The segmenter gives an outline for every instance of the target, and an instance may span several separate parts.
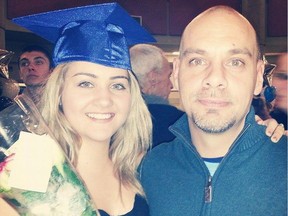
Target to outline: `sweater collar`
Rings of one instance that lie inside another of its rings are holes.
[[[258,143],[262,143],[263,141],[263,137],[265,138],[266,136],[266,140],[267,140],[271,139],[269,137],[265,135],[265,130],[266,126],[258,125],[255,120],[255,112],[253,107],[251,106],[250,110],[245,119],[245,123],[243,128],[239,135],[237,137],[234,142],[231,146],[235,149],[237,147],[238,151],[243,151],[253,146]],[[192,143],[191,138],[188,121],[188,117],[186,113],[180,118],[169,128],[172,133],[177,137],[186,141],[184,142]]]

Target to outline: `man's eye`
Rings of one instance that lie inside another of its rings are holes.
[[[20,63],[20,67],[27,67],[29,64],[29,62],[27,61],[23,61]]]
[[[94,86],[91,82],[85,81],[84,81],[80,83],[79,84],[78,86],[85,88],[92,88]]]
[[[206,62],[202,59],[198,58],[195,58],[191,60],[190,59],[189,63],[195,65],[196,66],[200,65],[204,65],[205,63]]]
[[[234,59],[232,60],[227,64],[234,67],[239,67],[245,64],[244,63],[244,62],[239,59]]]
[[[40,60],[39,60],[35,61],[36,66],[37,65],[41,65],[45,63],[44,62]]]

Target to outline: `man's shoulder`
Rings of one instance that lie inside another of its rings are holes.
[[[161,143],[161,144],[156,146],[147,153],[144,158],[145,161],[150,161],[167,160],[164,158],[168,158],[173,157],[172,154],[174,154],[177,149],[178,144],[173,140],[174,141],[168,142]]]
[[[172,164],[173,164],[175,159],[175,154],[174,156],[176,144],[173,141],[168,143],[163,143],[157,146],[147,153],[142,160],[142,161],[139,167],[140,167],[140,176],[146,175],[150,176],[153,174],[162,172],[160,171],[168,167]]]
[[[266,133],[266,126],[257,124],[254,119],[251,121],[250,122],[251,126],[245,131],[244,136],[244,143],[246,143],[245,146],[253,146],[255,145],[261,148],[268,148],[269,151],[269,148],[272,152],[272,149],[287,149],[287,136],[283,135],[280,140],[276,143],[272,142],[271,137],[267,136]]]
[[[165,154],[166,152],[170,152],[172,148],[173,150],[177,144],[175,141],[176,140],[173,140],[169,142],[165,142],[160,145],[157,146],[150,151],[149,154],[146,154],[149,155],[151,154],[152,155]]]
[[[270,158],[272,158],[268,160],[282,161],[287,160],[287,144],[288,146],[287,136],[283,135],[277,143],[272,142],[270,137],[266,136],[263,131],[262,139],[260,140],[263,140],[256,144],[260,148],[259,150],[263,153],[258,154],[264,156],[262,157]]]
[[[283,135],[277,143],[271,143],[272,146],[270,147],[274,149],[280,149],[278,150],[286,155],[287,155],[287,150],[288,140],[286,135]]]

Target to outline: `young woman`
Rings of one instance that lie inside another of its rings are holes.
[[[150,114],[143,99],[136,79],[131,70],[129,48],[129,43],[153,41],[153,37],[145,30],[116,3],[96,5],[45,13],[19,18],[13,21],[55,43],[53,58],[55,68],[46,84],[40,104],[40,109],[42,114],[53,134],[76,169],[86,185],[95,204],[102,216],[109,215],[119,215],[140,216],[150,215],[143,190],[137,178],[137,168],[143,156],[150,147],[152,126]],[[48,18],[52,22],[47,22]]]
[[[128,212],[138,211],[137,215],[144,215],[148,208],[142,196],[144,195],[142,188],[137,179],[136,169],[142,157],[149,147],[151,132],[151,124],[150,115],[141,96],[137,81],[132,73],[125,69],[109,67],[85,61],[75,61],[58,65],[47,83],[43,97],[44,105],[42,114],[55,137],[64,149],[81,176],[98,208],[112,215],[124,215]],[[100,215],[106,215],[102,211]]]

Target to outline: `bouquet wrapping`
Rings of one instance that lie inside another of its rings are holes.
[[[82,180],[62,150],[60,146],[55,140],[49,129],[35,105],[30,98],[22,94],[14,98],[15,104],[3,110],[0,114],[0,197],[7,201],[20,215],[51,216],[95,216],[100,215],[97,210]]]

